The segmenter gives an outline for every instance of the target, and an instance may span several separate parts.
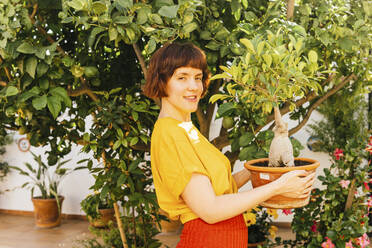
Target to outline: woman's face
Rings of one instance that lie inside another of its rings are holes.
[[[197,110],[199,100],[200,100],[203,90],[203,82],[202,84],[203,74],[201,69],[189,67],[178,67],[174,72],[171,78],[167,81],[166,91],[168,96],[162,98],[162,105],[166,104],[170,106],[166,106],[171,109],[174,114],[181,114],[181,116],[186,116],[193,112]]]

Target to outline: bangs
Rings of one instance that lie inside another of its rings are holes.
[[[190,67],[202,70],[203,72],[207,70],[207,65],[206,58],[203,52],[198,48],[189,44],[185,44],[178,47],[167,47],[163,54],[162,62],[165,63],[161,67],[163,70],[159,73],[167,76],[167,77],[171,76],[176,69],[180,67]]]

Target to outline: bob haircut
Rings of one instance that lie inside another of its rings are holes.
[[[202,98],[206,93],[209,83],[210,74],[208,68],[205,54],[201,49],[190,43],[171,43],[163,46],[155,52],[150,60],[146,78],[146,82],[143,88],[143,93],[148,97],[155,99],[168,96],[166,90],[167,82],[172,76],[175,70],[181,67],[190,67],[202,70],[203,77],[202,80],[203,87]]]

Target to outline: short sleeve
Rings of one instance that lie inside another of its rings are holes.
[[[160,176],[161,182],[178,201],[179,198],[189,181],[193,173],[198,173],[203,174],[209,177],[208,173],[199,158],[196,148],[186,134],[181,131],[170,137],[165,137],[161,139],[160,146],[157,168]]]

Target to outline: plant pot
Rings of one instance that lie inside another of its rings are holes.
[[[295,167],[268,167],[268,158],[259,159],[251,160],[245,163],[244,167],[251,172],[251,179],[253,188],[261,186],[271,182],[279,178],[281,175],[293,170],[298,170],[315,171],[318,166],[320,165],[318,161],[312,159],[304,158],[295,158]],[[286,209],[297,208],[302,207],[308,204],[310,199],[310,195],[304,198],[291,198],[280,195],[277,195],[259,204],[264,207],[280,209]]]
[[[99,209],[100,217],[96,219],[93,219],[89,216],[87,216],[91,226],[98,228],[103,228],[108,226],[109,221],[115,221],[115,212],[113,208],[108,208],[110,209]]]
[[[61,221],[61,212],[58,208],[58,205],[56,199],[42,199],[38,197],[33,197],[32,200],[34,206],[34,210],[35,222],[36,226],[42,228],[50,228],[55,227],[60,225]],[[59,196],[59,200],[60,210],[62,207],[62,203],[64,199],[64,197],[63,196]]]

